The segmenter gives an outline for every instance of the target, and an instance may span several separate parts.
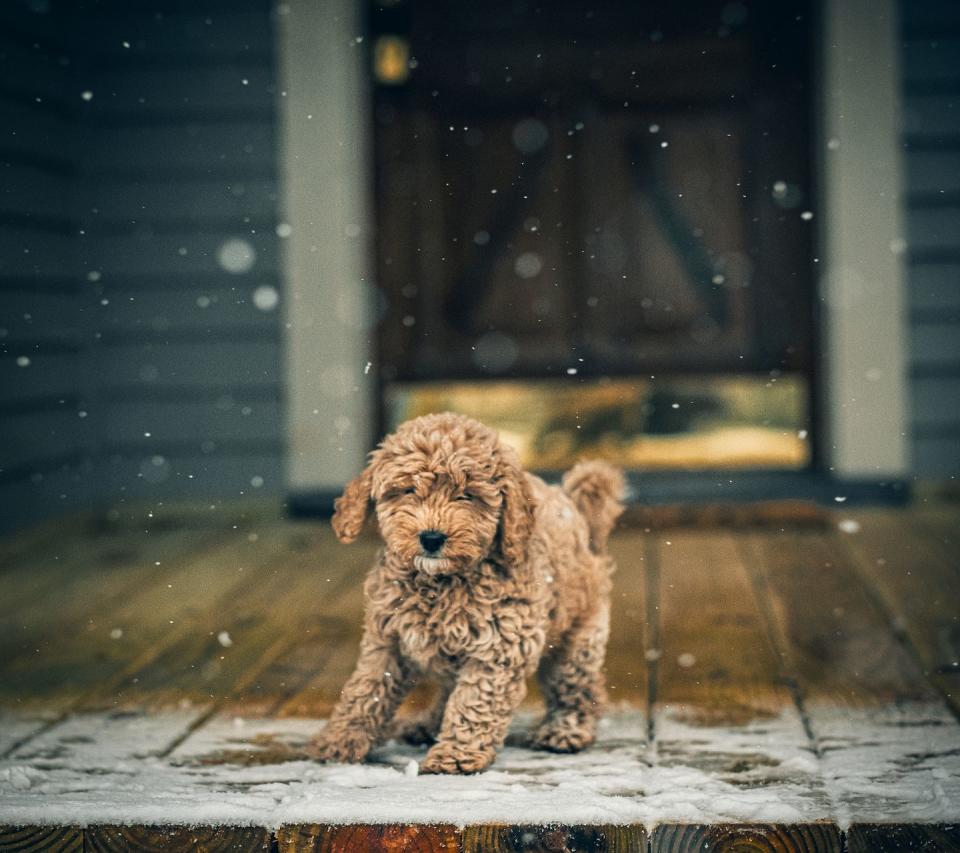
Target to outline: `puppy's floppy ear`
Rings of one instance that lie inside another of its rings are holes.
[[[528,546],[534,523],[534,499],[527,480],[512,450],[501,450],[500,455],[501,459],[500,472],[503,500],[498,537],[498,551],[505,565],[509,567],[520,566],[526,561]]]
[[[353,542],[362,530],[371,498],[372,471],[374,464],[372,459],[364,471],[347,484],[342,495],[334,501],[334,512],[331,522],[334,531],[339,540],[344,543]]]

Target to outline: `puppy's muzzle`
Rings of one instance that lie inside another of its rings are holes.
[[[432,530],[427,530],[419,533],[419,540],[422,548],[425,554],[431,556],[437,555],[448,537],[440,531]]]

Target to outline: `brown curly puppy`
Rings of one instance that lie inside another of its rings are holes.
[[[526,693],[526,677],[537,669],[548,711],[532,735],[533,746],[560,752],[577,751],[591,744],[605,696],[602,668],[608,632],[611,561],[606,552],[607,537],[621,511],[622,475],[601,461],[579,463],[564,476],[561,488],[521,470],[515,452],[501,444],[495,431],[467,417],[444,412],[407,421],[371,453],[369,464],[336,502],[332,526],[341,541],[352,542],[359,534],[372,499],[385,546],[365,582],[366,613],[359,660],[328,723],[313,744],[312,755],[324,761],[361,762],[375,743],[390,734],[391,716],[417,677],[427,673],[441,682],[437,707],[400,733],[411,741],[434,743],[419,768],[425,773],[469,773],[486,769],[504,740],[511,717]]]

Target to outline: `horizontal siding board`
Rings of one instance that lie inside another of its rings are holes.
[[[0,163],[4,162],[4,153],[9,152],[24,152],[34,155],[46,155],[60,158],[64,157],[64,142],[72,137],[73,125],[69,120],[41,109],[35,104],[24,104],[0,94],[0,114],[3,118],[3,124],[0,128]],[[77,92],[78,101],[82,103]]]
[[[908,276],[908,288],[911,308],[953,309],[960,306],[960,263],[955,264],[931,264],[918,266],[910,270]]]
[[[42,232],[16,227],[6,226],[0,229],[0,277],[39,276],[59,278],[72,273],[76,247],[76,238],[71,235]]]
[[[943,207],[909,211],[907,218],[908,241],[912,251],[919,251],[949,249],[960,249],[960,207]]]
[[[174,386],[200,387],[227,384],[271,384],[280,382],[280,347],[274,343],[238,343],[141,346],[132,345],[103,348],[100,353],[99,377],[101,386],[107,391],[111,385]]]
[[[172,183],[168,181],[144,179],[118,182],[107,180],[90,182],[85,189],[85,197],[89,199],[90,206],[99,210],[98,218],[108,220],[175,220],[186,217],[220,219],[231,216],[239,220],[246,216],[274,216],[277,208],[277,183],[272,180],[226,180],[206,181],[201,179],[184,183]]]
[[[942,36],[945,28],[953,26],[960,26],[960,4],[956,4],[953,0],[902,0],[899,6],[902,27],[908,37],[915,32],[922,32],[937,37]]]
[[[184,68],[127,68],[121,76],[114,71],[102,71],[93,75],[91,87],[103,95],[94,99],[94,114],[97,119],[127,119],[143,116],[202,110],[247,110],[257,115],[274,110],[275,86],[273,68],[257,63],[230,62],[214,67]]]
[[[54,398],[75,396],[80,385],[80,367],[78,358],[73,354],[29,355],[30,365],[22,368],[16,364],[17,349],[14,348],[14,355],[0,356],[0,403],[5,406],[18,401],[36,398]]]
[[[105,425],[107,442],[124,445],[144,441],[146,433],[150,433],[150,441],[161,444],[165,442],[192,442],[198,447],[206,441],[278,442],[282,434],[282,411],[278,401],[245,400],[242,394],[222,394],[206,402],[118,401],[105,405],[102,412]]]
[[[912,329],[911,338],[911,353],[913,367],[928,367],[936,365],[951,365],[960,363],[960,329],[954,324],[923,324]]]
[[[77,451],[82,443],[82,420],[75,411],[33,413],[17,416],[3,415],[3,440],[0,444],[0,472],[11,468],[52,458],[59,458]]]
[[[921,438],[914,441],[914,473],[921,478],[943,480],[960,477],[960,439],[954,438]]]
[[[913,409],[912,416],[914,429],[952,425],[960,429],[960,376],[954,379],[933,377],[925,378],[915,378],[911,388]]]
[[[102,176],[167,174],[179,168],[191,175],[201,176],[204,169],[221,170],[228,168],[237,170],[238,175],[252,168],[275,168],[275,125],[270,121],[238,122],[207,124],[196,122],[172,126],[164,125],[136,127],[103,128],[93,133],[93,145],[86,162],[87,174],[97,178]]]
[[[241,231],[222,233],[144,234],[131,237],[125,236],[101,237],[91,244],[88,254],[90,262],[100,271],[105,279],[109,276],[141,275],[158,276],[189,276],[193,274],[224,274],[223,285],[229,287],[229,280],[236,275],[224,269],[218,258],[218,251],[230,240],[244,240],[257,253],[250,271],[253,275],[277,272],[278,263],[275,233],[253,234]]]
[[[960,134],[960,94],[938,94],[936,95],[917,95],[908,97],[904,103],[903,118],[904,129],[907,133],[928,135],[939,134]]]
[[[955,150],[933,151],[922,151],[906,150],[906,176],[908,191],[912,193],[951,193],[960,191],[960,147]]]
[[[37,97],[41,97],[41,103],[48,98],[58,101],[63,96],[66,79],[66,67],[60,63],[64,56],[62,51],[47,50],[33,45],[27,45],[10,38],[9,33],[0,26],[0,79],[4,90],[23,94],[32,100]]]
[[[0,214],[7,213],[30,214],[61,217],[73,215],[75,211],[71,183],[65,176],[49,172],[26,165],[2,168],[0,185]]]
[[[0,505],[5,509],[0,515],[0,531],[8,531],[43,518],[89,506],[94,472],[88,464],[79,463],[67,466],[58,466],[54,471],[36,472],[34,477],[27,477],[20,481],[0,482]]]
[[[960,37],[954,35],[941,38],[929,38],[909,39],[904,42],[902,48],[902,56],[904,77],[908,81],[955,80],[960,76],[958,57],[960,53]]]
[[[194,288],[181,290],[141,291],[127,291],[118,286],[105,289],[104,296],[109,304],[103,307],[98,320],[98,328],[102,330],[147,330],[152,331],[207,330],[274,330],[275,335],[279,337],[279,318],[277,309],[266,311],[256,308],[253,301],[253,290],[260,282],[245,284],[231,288]]]
[[[105,478],[104,498],[107,502],[123,499],[181,499],[208,498],[232,500],[246,496],[254,497],[280,493],[282,489],[283,460],[279,453],[255,456],[237,456],[219,455],[215,454],[162,457],[162,461],[153,459],[158,454],[137,456],[119,455],[107,458],[102,465]],[[263,484],[257,488],[252,482],[255,477],[262,478]]]
[[[230,8],[211,12],[194,8],[160,16],[140,13],[124,8],[96,17],[85,38],[95,67],[128,67],[132,64],[165,60],[178,67],[183,67],[195,58],[205,62],[242,57],[259,57],[269,60],[272,53],[272,30],[268,3],[249,4],[241,12],[235,2]],[[130,42],[131,48],[123,48],[123,41]]]
[[[0,294],[0,333],[4,341],[19,341],[40,338],[52,338],[80,342],[78,319],[81,315],[81,299],[75,295],[41,292],[16,291]]]

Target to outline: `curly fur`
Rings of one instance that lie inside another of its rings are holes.
[[[357,538],[372,503],[385,545],[366,579],[364,632],[357,668],[345,685],[329,723],[314,742],[312,752],[319,760],[358,762],[388,734],[395,709],[418,678],[427,674],[441,683],[438,705],[401,731],[410,741],[433,744],[421,765],[421,773],[480,772],[493,761],[514,712],[526,693],[526,678],[536,670],[547,705],[546,715],[532,735],[533,746],[568,753],[592,744],[605,697],[602,669],[608,633],[611,561],[606,552],[607,537],[621,511],[622,475],[602,462],[581,462],[565,475],[562,487],[551,486],[521,469],[515,453],[500,442],[497,433],[474,420],[445,412],[405,422],[370,454],[369,464],[336,501],[333,528],[344,543]],[[425,530],[442,531],[448,538],[437,556],[424,554],[418,536]]]

